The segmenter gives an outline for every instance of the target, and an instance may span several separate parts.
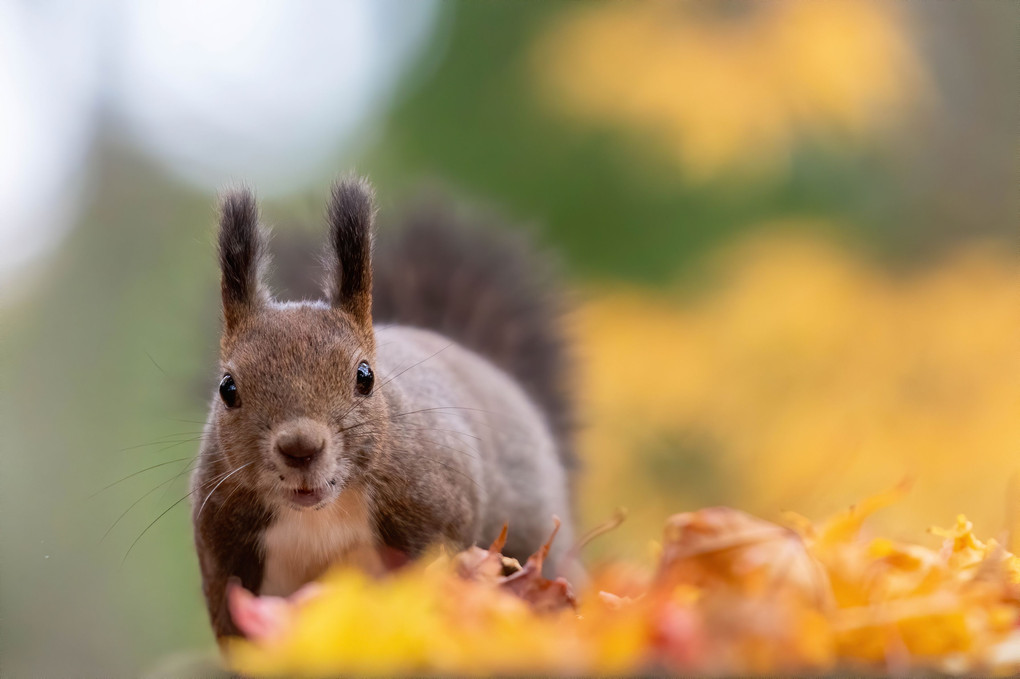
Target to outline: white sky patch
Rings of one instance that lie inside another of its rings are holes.
[[[0,1],[0,276],[27,261],[53,243],[59,233],[58,224],[66,222],[77,201],[75,174],[87,152],[94,131],[98,82],[98,53],[93,29],[97,12],[85,4],[44,3],[21,5]]]
[[[0,0],[0,281],[54,243],[76,215],[83,162],[97,128],[99,110],[112,117],[115,133],[123,134],[183,180],[210,191],[238,179],[255,183],[264,194],[284,193],[301,188],[336,170],[329,163],[363,136],[391,98],[402,74],[418,58],[436,27],[440,4],[435,0],[291,0],[156,0],[135,3],[127,0],[58,1],[41,3]]]
[[[320,177],[326,163],[378,114],[408,62],[432,32],[437,8],[435,2],[365,1],[292,3],[284,0],[249,2],[242,0],[177,0],[125,4],[123,57],[118,60],[118,108],[133,135],[185,179],[212,189],[234,179],[246,179],[271,192],[287,192]]]

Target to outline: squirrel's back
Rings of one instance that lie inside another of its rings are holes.
[[[490,216],[467,217],[434,200],[415,205],[398,227],[381,234],[376,247],[373,284],[373,320],[434,330],[483,356],[512,376],[544,414],[557,444],[558,455],[569,476],[576,468],[573,439],[574,417],[571,383],[571,359],[563,327],[564,304],[550,261],[533,250],[524,233],[508,229]]]

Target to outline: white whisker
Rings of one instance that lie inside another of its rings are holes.
[[[254,463],[253,461],[239,467],[231,472],[221,479],[205,498],[196,517],[196,521],[201,515],[207,502],[210,498],[220,486],[224,482],[229,478],[238,472]]]

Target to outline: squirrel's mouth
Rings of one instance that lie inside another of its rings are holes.
[[[285,482],[282,488],[278,489],[276,497],[281,504],[296,510],[319,509],[325,506],[338,495],[342,486],[337,483],[338,479],[330,478],[324,482],[319,483],[311,479],[294,479],[289,483]]]
[[[304,488],[298,488],[288,491],[288,500],[293,504],[302,508],[311,508],[321,504],[326,498],[327,492],[325,488],[316,488],[312,489]]]

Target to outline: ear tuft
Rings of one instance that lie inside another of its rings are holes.
[[[268,260],[265,234],[259,224],[259,211],[255,197],[249,189],[242,188],[225,192],[220,199],[219,255],[221,271],[221,288],[225,323],[228,330],[235,328],[245,317],[268,299],[268,292],[262,284],[262,273]]]
[[[371,269],[372,225],[375,210],[373,189],[366,180],[352,175],[335,182],[327,209],[330,247],[327,257],[327,293],[330,301],[333,305],[350,313],[356,321],[371,324],[371,297],[372,275]]]

